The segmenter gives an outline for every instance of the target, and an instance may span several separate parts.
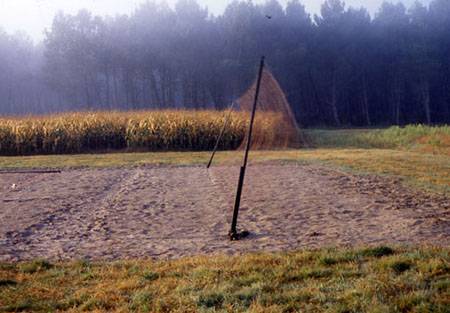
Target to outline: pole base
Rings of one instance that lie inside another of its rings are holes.
[[[251,234],[250,233],[249,231],[236,232],[238,231],[232,232],[234,231],[230,231],[228,235],[231,242],[232,241],[238,241],[247,237]]]

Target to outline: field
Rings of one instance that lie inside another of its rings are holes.
[[[219,147],[220,150],[233,150],[240,146],[244,138],[249,115],[244,112],[233,112],[227,124],[228,112],[212,111],[137,111],[135,112],[100,112],[70,113],[46,116],[34,116],[23,118],[0,118],[0,155],[9,156],[90,153],[121,151],[135,152],[150,151],[210,151],[214,146],[217,138],[223,127],[225,131]],[[403,128],[395,127],[383,130],[379,129],[365,130],[307,130],[303,132],[303,147],[318,148],[353,148],[404,149],[421,152],[450,155],[450,126],[432,127],[417,125],[412,125]],[[272,143],[283,124],[282,116],[276,113],[258,112],[255,132],[267,142]]]
[[[228,112],[210,111],[137,111],[135,112],[99,112],[71,113],[47,116],[39,116],[23,118],[0,118],[0,155],[9,155],[70,154],[77,153],[123,151],[169,151],[173,150],[182,151],[209,151],[214,147],[216,140],[222,129],[226,126],[219,148],[225,150],[234,150],[243,142],[248,118],[247,114],[240,112],[233,112],[228,119]],[[268,138],[276,132],[275,128],[281,117],[274,113],[260,113],[257,120],[258,130],[263,137]]]
[[[1,170],[61,168],[62,174],[0,174],[0,219],[0,311],[11,312],[21,311],[180,312],[448,312],[450,293],[450,235],[450,166],[448,127],[412,127],[383,130],[309,130],[304,133],[308,149],[279,151],[253,151],[239,224],[253,233],[249,239],[233,244],[226,240],[241,152],[220,152],[212,169],[208,172],[203,168],[209,156],[208,152],[161,152],[0,157]]]

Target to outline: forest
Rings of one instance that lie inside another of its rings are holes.
[[[175,7],[151,1],[142,3],[132,14],[109,17],[95,16],[85,9],[74,15],[57,13],[42,42],[34,43],[25,33],[9,34],[0,29],[0,116],[6,116],[78,111],[181,109],[225,109],[253,84],[260,56],[265,55],[270,69],[282,86],[301,127],[367,127],[414,124],[445,124],[450,122],[450,0],[433,0],[428,6],[417,2],[410,8],[400,3],[384,2],[373,16],[364,8],[347,7],[342,0],[328,0],[323,3],[320,14],[310,14],[299,0],[290,0],[285,7],[275,0],[257,4],[247,1],[232,1],[221,15],[213,15],[194,0],[179,0]]]

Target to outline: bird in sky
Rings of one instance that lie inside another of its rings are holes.
[[[266,15],[267,20],[268,19],[272,19],[272,16],[268,15]]]

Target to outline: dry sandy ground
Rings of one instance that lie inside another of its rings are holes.
[[[448,246],[450,242],[450,199],[444,196],[427,194],[404,186],[399,180],[370,176],[357,176],[322,167],[309,165],[270,165],[250,166],[239,222],[253,234],[246,240],[231,243],[227,239],[238,171],[238,167],[217,167],[209,171],[199,167],[146,167],[130,169],[69,170],[59,174],[0,175],[0,261],[12,261],[42,258],[54,260],[83,258],[101,260],[140,258],[175,258],[187,255],[240,253],[252,251],[273,251],[330,246],[349,246],[391,244],[427,244]]]

